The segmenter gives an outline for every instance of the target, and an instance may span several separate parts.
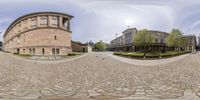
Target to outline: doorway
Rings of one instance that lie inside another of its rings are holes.
[[[83,50],[84,53],[86,51],[84,47]]]

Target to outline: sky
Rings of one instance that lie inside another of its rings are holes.
[[[27,14],[35,12],[52,11],[65,13],[74,16],[71,23],[72,36],[72,40],[84,42],[87,42],[91,40],[95,42],[102,40],[109,43],[113,39],[117,36],[115,34],[121,35],[123,31],[129,27],[140,29],[144,29],[144,28],[152,30],[157,30],[166,32],[170,32],[173,28],[177,28],[181,30],[185,35],[194,35],[199,36],[200,32],[200,0],[0,0],[0,33],[0,41],[3,41],[3,35],[6,30],[13,21],[19,17]]]

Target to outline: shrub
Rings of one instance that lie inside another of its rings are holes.
[[[68,53],[68,56],[76,56],[78,54],[74,53]]]
[[[180,51],[182,52],[174,51],[168,51],[166,52],[161,53],[159,52],[148,52],[145,56],[145,58],[162,58],[176,56],[188,53],[190,52]],[[114,52],[113,54],[115,55],[127,57],[136,58],[143,58],[144,53],[142,52]]]
[[[159,58],[159,55],[158,54],[152,55],[154,54],[146,54],[145,57],[148,58]]]
[[[112,53],[115,55],[127,57],[139,58],[143,58],[143,53],[137,52],[127,53],[129,52],[114,52],[116,53]]]
[[[121,55],[121,53],[119,52],[115,52],[112,54],[117,55]]]
[[[14,55],[18,55],[20,53],[13,53]]]
[[[33,55],[27,54],[19,54],[19,56],[29,57]]]
[[[168,57],[172,56],[172,54],[168,53],[164,54],[160,54],[160,57]]]

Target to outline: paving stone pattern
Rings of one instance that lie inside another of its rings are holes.
[[[174,62],[163,65],[151,66],[141,66],[130,64],[124,63],[114,59],[105,53],[91,53],[79,59],[76,59],[72,61],[52,63],[35,63],[33,60],[32,62],[21,59],[17,59],[14,57],[0,52],[0,100],[67,100],[200,100],[200,54],[192,54],[182,59],[178,60]]]

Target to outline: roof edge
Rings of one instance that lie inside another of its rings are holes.
[[[44,13],[49,14],[58,14],[70,17],[70,18],[74,18],[74,16],[60,12],[46,11],[48,12],[36,12],[27,14],[17,18],[17,19],[12,22],[6,30],[3,36],[5,39],[6,33],[7,35],[8,29],[9,31],[11,27],[19,20],[26,17],[39,14],[46,14]]]

